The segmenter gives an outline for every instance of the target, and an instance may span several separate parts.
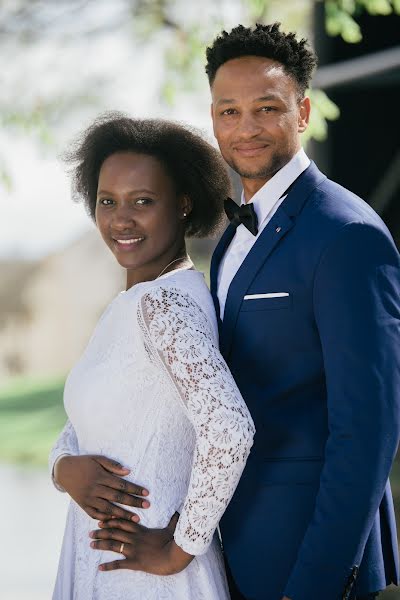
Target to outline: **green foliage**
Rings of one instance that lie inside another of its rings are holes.
[[[0,127],[7,129],[13,129],[18,131],[22,131],[28,134],[34,134],[41,143],[45,145],[50,145],[53,141],[53,137],[50,132],[48,125],[48,120],[46,116],[47,112],[44,108],[34,107],[31,111],[25,110],[26,111],[16,110],[10,107],[8,110],[4,109],[0,115]]]
[[[325,0],[325,17],[326,30],[329,35],[334,36],[340,35],[347,43],[359,43],[362,39],[362,33],[360,27],[355,19],[365,9],[369,14],[377,16],[385,16],[394,13],[400,14],[400,0]]]
[[[270,0],[247,0],[247,6],[249,14],[251,20],[255,22],[262,21],[265,17],[270,7]]]
[[[338,119],[340,116],[340,109],[327,95],[323,90],[311,89],[307,91],[311,101],[312,108],[309,126],[303,136],[303,140],[306,141],[312,138],[318,141],[322,141],[326,139],[328,132],[328,121],[332,121]]]
[[[43,381],[24,379],[18,379],[0,391],[0,460],[4,462],[44,465],[47,463],[47,457],[51,447],[61,430],[66,419],[62,400],[64,383],[63,379],[58,378],[53,380]]]
[[[0,156],[0,188],[2,185],[4,189],[9,193],[12,189],[12,179],[10,174],[5,165],[5,163],[4,159]]]
[[[157,37],[162,43],[164,50],[164,78],[160,88],[160,97],[167,106],[175,105],[179,93],[195,95],[197,91],[204,88],[204,54],[206,46],[221,29],[229,27],[229,2],[214,3],[210,0],[204,0],[204,11],[201,5],[191,18],[186,18],[190,11],[181,10],[185,0],[122,0],[121,17],[129,22],[136,36],[150,43]],[[77,111],[97,104],[99,100],[99,85],[82,77],[74,88],[51,94],[49,98],[33,98],[30,104],[24,105],[25,99],[19,97],[0,100],[0,128],[32,136],[45,147],[54,142],[54,134],[59,123],[63,122]],[[356,19],[364,10],[374,15],[400,14],[400,0],[319,0],[325,4],[326,28],[330,35],[341,35],[346,42],[357,43],[362,39],[362,33]],[[16,12],[8,8],[0,19],[0,32],[4,43],[17,34],[21,48],[27,53],[40,40],[51,38],[53,28],[49,25],[47,11],[53,4],[52,0],[30,2],[21,0],[21,10]],[[299,30],[310,15],[312,0],[303,0],[296,2],[276,0],[235,0],[234,8],[241,22],[247,25],[274,20],[290,21],[295,30]],[[306,136],[321,140],[326,138],[328,120],[338,118],[338,110],[324,93],[317,94],[315,89],[312,93],[313,105],[312,123]],[[79,21],[81,8],[87,3],[76,0],[65,4],[65,11],[54,12],[54,25],[61,33],[64,20]],[[10,189],[12,181],[5,162],[1,159],[0,170],[0,186]],[[123,24],[118,22],[107,25],[107,31],[117,30]],[[101,34],[101,29],[88,31],[92,36]]]
[[[198,83],[198,75],[204,70],[203,60],[206,42],[204,33],[199,26],[194,26],[184,31],[177,31],[168,48],[165,55],[165,76],[161,88],[161,96],[165,103],[171,106],[175,103],[178,90],[195,93]]]

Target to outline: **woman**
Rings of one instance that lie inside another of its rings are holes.
[[[105,310],[81,359],[70,373],[65,386],[64,403],[69,419],[51,454],[50,464],[55,485],[72,496],[54,595],[55,600],[195,599],[222,600],[229,597],[215,529],[239,480],[252,444],[254,428],[249,412],[218,350],[217,325],[212,300],[201,273],[195,270],[185,250],[185,236],[207,236],[220,222],[223,200],[229,192],[229,181],[219,153],[197,135],[178,125],[158,120],[133,120],[116,114],[96,120],[70,154],[76,193],[83,200],[105,242],[127,274],[126,291],[119,294]],[[142,536],[148,527],[154,529],[150,535]],[[132,481],[141,482],[145,488],[139,488]]]

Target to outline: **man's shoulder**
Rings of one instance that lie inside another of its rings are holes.
[[[388,230],[380,217],[368,203],[356,194],[343,186],[326,177],[314,190],[310,196],[306,206],[305,215],[308,219],[312,219],[318,222],[318,226],[321,227],[336,230],[341,228],[345,225],[352,223],[364,224],[370,227],[377,228],[388,233]]]

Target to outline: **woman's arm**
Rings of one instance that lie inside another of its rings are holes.
[[[60,459],[64,456],[68,456],[70,455],[75,456],[79,454],[79,447],[77,437],[74,429],[69,419],[68,419],[65,425],[53,447],[49,455],[49,468],[51,477],[54,484],[57,489],[62,492],[66,491],[60,484],[55,477],[55,469]]]
[[[156,288],[142,298],[138,317],[141,324],[146,346],[161,369],[165,371],[177,399],[182,405],[196,432],[196,441],[191,476],[187,495],[178,523],[176,514],[166,529],[149,529],[139,525],[118,520],[100,524],[101,529],[91,532],[92,548],[100,550],[110,550],[124,555],[125,559],[99,565],[101,570],[132,569],[162,575],[174,574],[184,569],[196,555],[206,552],[211,542],[216,527],[231,498],[241,475],[252,444],[254,427],[250,414],[220,353],[208,320],[201,308],[189,295],[175,288]]]
[[[178,399],[182,404],[196,432],[196,442],[189,488],[174,536],[175,543],[185,552],[192,555],[202,554],[207,551],[215,530],[235,490],[251,448],[254,432],[254,425],[246,405],[226,364],[220,353],[208,319],[197,302],[183,291],[175,288],[156,288],[143,297],[141,303],[141,320],[147,344],[171,381]]]

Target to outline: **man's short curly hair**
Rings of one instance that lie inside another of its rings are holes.
[[[205,68],[211,87],[213,83],[218,69],[227,61],[245,56],[260,56],[274,60],[282,64],[287,74],[291,76],[297,84],[300,97],[303,97],[308,86],[317,63],[317,58],[305,39],[297,40],[294,33],[287,33],[280,31],[280,23],[274,23],[269,25],[257,24],[254,29],[247,28],[242,25],[237,26],[229,32],[223,31],[206,50],[207,63]]]
[[[206,141],[194,130],[174,122],[158,119],[132,119],[120,113],[113,112],[102,115],[93,122],[63,156],[64,160],[71,168],[74,200],[83,202],[90,216],[95,220],[95,214],[99,173],[105,159],[117,152],[131,152],[153,156],[159,160],[173,180],[178,194],[186,194],[192,201],[192,210],[185,220],[186,226],[185,235],[189,237],[205,237],[216,232],[221,224],[223,215],[223,202],[231,191],[231,183],[224,163],[218,151]]]

